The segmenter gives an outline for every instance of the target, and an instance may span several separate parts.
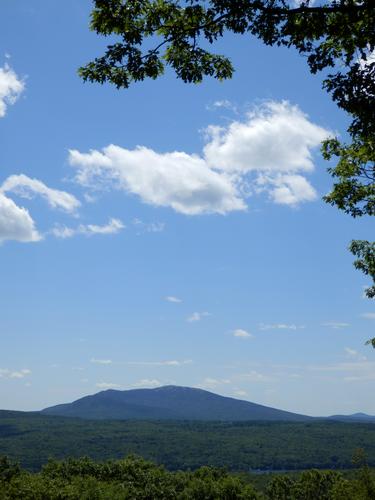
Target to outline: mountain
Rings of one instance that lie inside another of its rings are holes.
[[[269,421],[289,421],[293,422],[310,420],[312,417],[301,415],[264,406],[250,402],[222,396],[201,389],[173,386],[165,386],[160,388],[150,389],[138,389],[121,391],[117,390],[106,390],[93,395],[87,396],[67,404],[62,404],[44,409],[42,414],[75,417],[87,419],[124,419],[147,420],[184,420],[239,421],[260,420]]]
[[[334,415],[328,418],[338,421],[349,422],[375,423],[375,416],[373,416],[363,413],[354,413],[356,414],[346,415]]]

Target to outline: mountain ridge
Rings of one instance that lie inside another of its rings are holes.
[[[75,401],[46,408],[40,412],[50,415],[68,416],[89,419],[126,419],[163,420],[192,420],[243,421],[254,420],[277,421],[304,421],[313,419],[313,417],[290,412],[266,406],[247,401],[219,395],[202,389],[169,385],[151,389],[132,389],[123,391],[110,389],[86,396]]]

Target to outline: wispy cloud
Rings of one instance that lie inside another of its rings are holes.
[[[222,385],[226,385],[231,383],[231,379],[219,379],[211,377],[206,377],[198,387],[202,388],[206,388],[213,389],[217,387]]]
[[[0,378],[16,379],[20,379],[24,378],[32,373],[31,370],[27,369],[15,370],[4,369],[0,369]]]
[[[165,297],[165,300],[172,303],[181,303],[182,301],[181,299],[175,296],[169,296]]]
[[[181,366],[191,364],[194,362],[190,359],[186,360],[181,360],[183,361],[174,360],[152,361],[134,361],[126,362],[127,365],[140,366],[165,366],[170,367]]]
[[[329,322],[322,323],[322,327],[323,326],[334,329],[341,329],[346,328],[350,326],[350,324],[343,322],[331,321],[327,321]]]
[[[363,313],[361,316],[366,319],[375,320],[375,312],[370,312],[366,313]]]
[[[166,224],[162,222],[144,222],[141,220],[137,218],[136,218],[132,220],[132,225],[136,227],[137,229],[137,234],[148,233],[159,233],[163,231],[164,231]]]
[[[81,204],[77,198],[71,194],[61,190],[53,189],[47,186],[41,181],[37,179],[33,179],[23,174],[18,175],[11,175],[4,181],[0,188],[0,192],[7,193],[13,193],[23,198],[30,199],[37,195],[38,195],[45,199],[52,208],[58,208],[70,213],[74,213],[79,208]]]
[[[101,389],[117,389],[121,387],[119,384],[107,382],[98,382],[100,383],[96,383],[96,387],[97,387]]]
[[[257,327],[261,330],[270,330],[274,329],[279,330],[293,330],[304,329],[305,327],[304,325],[288,324],[284,323],[268,324],[260,323]]]
[[[103,225],[87,224],[89,225],[80,225],[76,228],[73,228],[62,225],[57,225],[50,231],[54,236],[61,239],[66,239],[78,235],[92,236],[95,235],[106,235],[117,234],[126,227],[121,220],[114,218],[110,218],[107,224]]]
[[[132,386],[138,388],[153,388],[160,387],[162,384],[159,380],[155,379],[141,379],[133,384]]]
[[[201,321],[202,318],[207,317],[211,315],[209,312],[193,312],[187,319],[188,322],[196,322]]]
[[[90,362],[94,364],[107,365],[113,364],[111,359],[101,359],[91,358]]]

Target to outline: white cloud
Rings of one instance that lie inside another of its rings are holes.
[[[321,324],[324,326],[334,329],[341,329],[351,326],[347,323],[343,322],[332,321],[327,322]]]
[[[201,320],[204,317],[210,316],[210,313],[208,312],[193,312],[187,319],[188,322],[197,322]]]
[[[174,296],[169,296],[165,297],[165,300],[172,303],[181,303],[182,301],[182,300]]]
[[[315,190],[305,177],[298,175],[277,175],[274,177],[264,175],[260,175],[257,180],[260,192],[263,190],[268,191],[271,200],[278,204],[295,206],[302,202],[306,202],[313,201],[317,198],[317,194]]]
[[[253,336],[252,334],[243,329],[237,329],[232,332],[232,333],[234,337],[246,339],[247,338],[252,338]]]
[[[235,113],[237,113],[237,106],[229,100],[227,99],[221,99],[223,100],[218,100],[207,106],[206,109],[210,110],[217,109],[226,109]]]
[[[142,379],[133,384],[133,387],[141,388],[145,387],[150,388],[160,387],[162,384],[159,380],[155,379]]]
[[[8,105],[13,105],[17,100],[24,90],[25,86],[24,83],[17,75],[9,66],[10,65],[6,64],[0,69],[0,117],[4,117],[6,113]]]
[[[108,365],[112,364],[112,360],[108,359],[100,359],[92,358],[90,361],[91,363],[96,364],[104,365]]]
[[[244,122],[234,121],[227,127],[212,126],[207,128],[208,142],[204,149],[204,155],[209,165],[220,170],[243,173],[252,171],[270,173],[274,172],[288,174],[313,170],[314,166],[310,149],[317,147],[330,134],[327,130],[310,122],[307,117],[297,106],[293,106],[286,101],[280,102],[269,101],[249,112]]]
[[[70,165],[77,167],[76,181],[83,186],[97,188],[101,186],[113,188],[137,195],[146,203],[156,206],[172,207],[176,212],[191,215],[206,213],[218,213],[222,214],[235,210],[243,210],[247,207],[228,176],[210,169],[202,158],[182,152],[174,152],[161,154],[145,147],[138,147],[134,150],[129,150],[111,144],[100,152],[95,150],[85,154],[75,150],[70,151]]]
[[[24,378],[32,373],[31,370],[27,369],[22,369],[17,371],[13,371],[8,369],[0,369],[0,378],[17,379],[19,379]]]
[[[263,323],[259,324],[259,329],[262,330],[278,329],[283,330],[293,330],[304,329],[305,327],[304,325],[288,324],[283,323],[273,324],[266,324]]]
[[[67,239],[80,234],[88,236],[96,235],[97,234],[101,235],[116,234],[126,227],[121,220],[112,217],[106,225],[96,225],[92,224],[84,225],[80,224],[77,228],[73,228],[62,225],[57,225],[50,231],[54,236],[61,239]]]
[[[10,199],[0,192],[0,244],[5,241],[12,240],[22,242],[34,242],[39,241],[43,238],[36,229],[34,221],[26,209],[17,205]]]
[[[116,389],[122,387],[118,384],[114,383],[102,382],[98,382],[100,383],[96,383],[96,387],[97,387],[101,389]]]
[[[369,313],[365,313],[361,315],[362,317],[366,319],[375,320],[375,313],[371,312]]]
[[[248,113],[244,121],[234,121],[226,127],[210,126],[206,129],[206,143],[201,156],[180,152],[159,153],[141,145],[132,151],[115,145],[109,145],[101,151],[93,150],[88,153],[70,150],[69,163],[76,168],[75,181],[84,186],[96,190],[112,188],[139,196],[143,202],[156,206],[172,207],[176,212],[191,215],[210,213],[223,214],[248,208],[245,199],[252,194],[266,193],[274,203],[294,206],[302,202],[313,201],[318,195],[303,174],[314,170],[312,150],[330,135],[329,131],[311,122],[299,108],[285,101],[281,102],[268,102]]]
[[[23,174],[18,175],[12,175],[6,179],[0,188],[0,191],[4,193],[11,192],[21,197],[29,199],[36,195],[43,197],[52,208],[59,208],[69,213],[74,213],[81,204],[72,194],[62,191],[50,188],[41,181],[36,179],[32,179]]]

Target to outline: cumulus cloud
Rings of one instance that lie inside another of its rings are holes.
[[[177,297],[173,296],[168,296],[164,298],[166,299],[165,300],[172,303],[180,303],[183,301]]]
[[[18,175],[12,175],[6,179],[0,188],[0,191],[4,193],[11,192],[21,197],[29,199],[37,195],[38,195],[45,199],[52,208],[59,208],[69,213],[75,212],[81,204],[72,194],[62,191],[50,188],[41,181],[36,179],[32,179],[23,174]]]
[[[312,201],[318,196],[304,174],[314,171],[312,152],[329,135],[329,131],[311,122],[299,108],[287,102],[271,102],[259,106],[247,114],[245,119],[234,121],[225,127],[210,126],[205,130],[206,142],[201,156],[176,151],[163,153],[141,146],[131,150],[110,144],[101,151],[95,150],[85,153],[75,150],[70,150],[69,161],[76,170],[75,180],[81,185],[95,190],[111,188],[138,196],[143,202],[156,206],[171,207],[177,212],[190,215],[209,213],[223,214],[247,208],[246,198],[255,194],[265,193],[273,203],[294,206],[304,202]]]
[[[94,364],[107,365],[108,365],[112,364],[112,360],[108,359],[101,359],[91,358],[90,362]]]
[[[234,337],[245,339],[254,337],[253,336],[253,335],[247,331],[243,329],[235,329],[232,333]]]
[[[14,104],[22,93],[25,87],[24,83],[10,67],[7,63],[0,70],[0,117],[4,117],[6,113],[8,106]]]
[[[62,225],[57,225],[50,231],[54,236],[61,239],[67,239],[79,234],[88,236],[97,235],[97,234],[101,235],[116,234],[126,227],[121,220],[115,218],[111,218],[107,224],[103,225],[96,225],[92,224],[84,225],[80,224],[77,228],[73,228]]]
[[[32,373],[31,370],[27,369],[22,369],[17,371],[6,369],[0,369],[0,378],[16,379],[20,379],[24,378]]]
[[[35,242],[40,240],[43,238],[36,229],[34,221],[26,209],[17,205],[10,199],[0,192],[0,244],[5,241],[10,240],[21,242]]]
[[[146,203],[157,206],[171,207],[177,212],[190,215],[205,213],[219,213],[223,214],[235,210],[244,210],[246,206],[237,189],[226,174],[221,174],[209,168],[202,158],[182,152],[174,152],[161,154],[145,147],[138,147],[132,151],[112,144],[100,152],[95,150],[88,153],[81,153],[76,150],[71,150],[69,160],[71,165],[77,168],[76,182],[84,186],[97,188],[101,186],[108,186],[137,195]]]
[[[187,319],[188,322],[197,322],[201,320],[201,319],[205,317],[210,316],[210,313],[208,312],[193,312]]]
[[[305,114],[297,107],[285,101],[281,102],[270,101],[256,108],[247,114],[246,120],[242,122],[234,121],[227,127],[210,126],[207,130],[208,142],[204,149],[204,155],[208,164],[221,170],[232,172],[272,172],[289,174],[304,171],[310,172],[315,168],[312,159],[311,150],[319,145],[328,135],[327,130],[310,122]]]

